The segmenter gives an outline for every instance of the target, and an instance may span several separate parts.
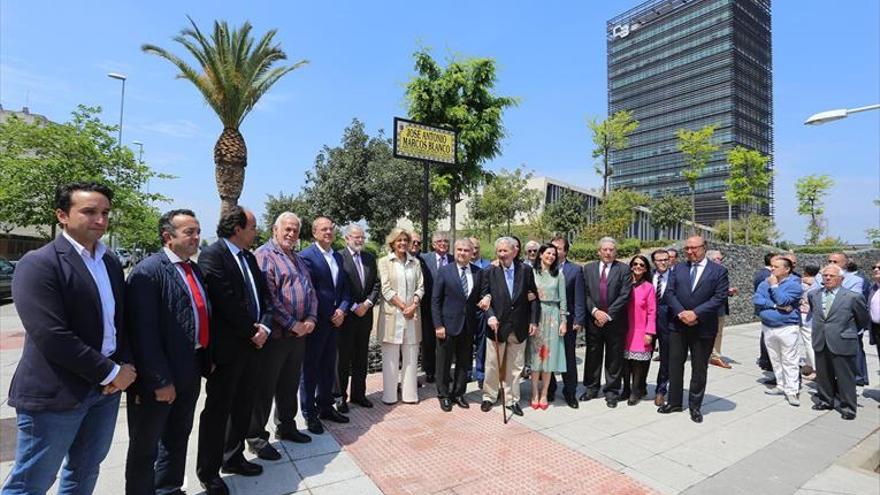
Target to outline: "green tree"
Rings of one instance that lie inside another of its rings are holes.
[[[830,188],[834,186],[834,181],[827,175],[813,175],[802,177],[797,180],[795,185],[798,205],[797,212],[801,215],[805,215],[809,217],[809,222],[807,230],[806,242],[811,245],[816,245],[824,231],[824,227],[820,219],[824,213],[824,198],[828,193]]]
[[[302,198],[307,204],[312,217],[318,214],[327,215],[340,225],[365,220],[369,227],[371,237],[381,242],[400,217],[414,217],[418,215],[421,202],[422,186],[422,168],[411,161],[394,159],[390,141],[380,129],[377,136],[369,137],[359,119],[353,119],[351,125],[345,129],[339,147],[324,146],[316,157],[314,168],[306,172],[306,183],[303,189]],[[437,218],[443,211],[444,199],[435,193],[431,195],[429,218]]]
[[[532,212],[529,216],[527,226],[529,236],[538,240],[542,243],[547,242],[554,234],[552,227],[552,220],[546,209]]]
[[[589,226],[585,236],[587,240],[597,240],[604,236],[610,236],[620,239],[624,238],[629,227],[635,219],[636,207],[650,205],[650,199],[647,195],[627,189],[618,189],[610,192],[602,201],[597,210],[598,218],[597,222]]]
[[[719,149],[718,145],[712,142],[716,125],[708,125],[698,130],[694,131],[686,129],[677,129],[676,134],[678,141],[678,148],[684,156],[685,167],[682,171],[682,175],[687,181],[691,194],[691,211],[692,231],[696,230],[695,198],[696,184],[706,165],[714,153]]]
[[[173,40],[185,48],[198,63],[194,67],[176,55],[155,45],[145,44],[141,47],[144,52],[156,55],[172,63],[180,71],[176,78],[188,80],[195,86],[220,119],[223,129],[214,147],[215,175],[222,211],[236,205],[243,187],[247,157],[246,143],[239,129],[244,119],[266,92],[284,75],[308,63],[305,59],[289,66],[272,66],[288,57],[275,42],[276,29],[270,30],[257,41],[251,35],[252,24],[245,22],[240,28],[231,30],[225,21],[215,21],[213,32],[210,37],[206,37],[191,18],[187,17],[192,27],[183,29]]]
[[[497,225],[506,224],[506,234],[511,234],[511,223],[515,221],[517,217],[526,217],[537,209],[540,203],[541,195],[539,191],[527,188],[528,180],[532,178],[533,174],[525,171],[520,167],[512,171],[502,170],[487,181],[476,205],[478,214],[490,219],[492,224]]]
[[[458,133],[457,165],[433,165],[433,187],[449,200],[451,236],[455,240],[456,215],[455,208],[463,193],[472,193],[485,178],[484,163],[500,154],[500,144],[505,134],[502,122],[502,116],[505,109],[517,104],[516,98],[495,95],[496,72],[495,61],[490,58],[473,58],[462,60],[450,60],[444,70],[432,57],[428,49],[421,49],[414,53],[416,74],[407,85],[405,94],[408,105],[408,114],[411,119],[428,124],[448,127]]]
[[[650,219],[652,226],[664,232],[661,236],[665,236],[665,238],[672,238],[670,231],[675,227],[690,216],[690,202],[686,197],[671,195],[666,195],[652,201],[650,205],[651,211]]]
[[[750,149],[740,146],[736,146],[728,152],[729,177],[725,182],[727,186],[725,197],[730,204],[740,206],[740,217],[750,214],[753,206],[760,206],[768,201],[768,193],[772,178],[772,170],[768,167],[769,157],[756,150]],[[749,244],[750,226],[752,222],[745,222],[745,244]]]
[[[625,149],[628,145],[629,135],[637,129],[638,121],[634,120],[630,111],[625,110],[616,112],[605,120],[600,122],[594,118],[589,121],[588,125],[592,132],[592,139],[595,146],[592,152],[592,158],[601,160],[594,164],[596,173],[603,178],[603,197],[608,194],[608,183],[613,171],[609,161],[611,153]]]
[[[546,205],[544,209],[544,213],[549,219],[549,223],[551,230],[571,238],[580,232],[586,225],[589,219],[585,202],[582,195],[567,190],[562,193],[558,199]]]
[[[0,224],[7,226],[32,227],[48,238],[54,238],[57,225],[54,209],[55,190],[58,185],[78,181],[97,181],[108,185],[115,192],[110,234],[114,235],[120,229],[127,233],[122,242],[142,235],[155,237],[156,225],[138,227],[137,219],[143,217],[151,202],[164,201],[165,197],[157,193],[147,194],[141,190],[151,178],[168,179],[169,175],[155,173],[145,164],[136,160],[131,150],[117,145],[115,137],[116,127],[104,123],[99,119],[100,108],[80,105],[72,114],[71,120],[62,124],[40,121],[28,122],[13,116],[0,125]],[[147,227],[152,234],[136,232]]]
[[[746,244],[746,233],[749,232],[749,241],[754,245],[773,245],[779,237],[779,233],[772,219],[767,216],[755,213],[751,213],[740,218],[733,219],[730,225],[730,230],[732,234],[732,242],[738,244]],[[728,232],[728,220],[719,220],[714,225],[715,229],[721,232]]]
[[[275,221],[281,213],[288,212],[294,213],[301,219],[300,239],[304,241],[308,241],[312,240],[311,224],[316,215],[313,210],[312,206],[302,193],[295,195],[287,195],[280,191],[277,196],[271,194],[267,194],[267,198],[264,204],[264,212],[262,220],[263,226],[263,230],[268,234],[270,234]]]

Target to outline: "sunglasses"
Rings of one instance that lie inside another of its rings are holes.
[[[535,249],[528,249],[527,252],[530,253],[535,253],[538,251]]]
[[[872,270],[880,270],[880,265],[876,266],[874,266],[873,265]]]
[[[646,268],[646,265],[643,263],[637,262],[631,264],[631,267],[639,267]]]
[[[421,241],[415,240],[414,241],[413,239],[412,244],[421,244]]]

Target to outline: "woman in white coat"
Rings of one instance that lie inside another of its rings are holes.
[[[381,280],[382,296],[377,326],[377,337],[381,343],[382,354],[383,386],[382,402],[392,405],[398,401],[397,388],[400,383],[402,399],[404,403],[418,403],[417,371],[419,347],[421,339],[420,302],[424,295],[424,288],[420,261],[408,253],[411,236],[406,230],[394,228],[385,240],[390,252],[379,260],[378,269]]]

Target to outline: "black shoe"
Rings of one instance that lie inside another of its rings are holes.
[[[579,408],[579,404],[577,400],[573,397],[568,397],[565,399],[567,404],[570,408],[577,409]]]
[[[767,379],[762,382],[761,383],[769,387],[774,387],[778,385],[776,379],[774,378],[770,378],[772,379]]]
[[[552,394],[548,393],[548,395],[547,399],[548,403],[553,403],[555,400],[555,394]]]
[[[661,406],[657,409],[657,412],[663,414],[667,414],[675,412],[682,412],[683,408],[680,406],[673,406],[667,403]]]
[[[606,406],[609,408],[615,408],[617,407],[618,399],[614,398],[608,398],[610,399],[606,399]]]
[[[343,413],[345,414],[349,413],[349,407],[347,402],[343,401],[336,406],[336,408],[339,413]]]
[[[590,393],[592,392],[584,392],[584,393],[580,395],[578,399],[581,401],[588,401],[592,399],[594,399],[598,397],[598,393],[596,392]]]
[[[833,409],[833,407],[827,404],[823,403],[816,403],[810,408],[813,410],[820,411],[829,410]]]
[[[326,411],[318,415],[320,419],[326,420],[338,423],[348,423],[351,421],[348,417],[341,414],[335,409],[331,407]]]
[[[324,428],[320,420],[316,418],[307,419],[307,427],[308,431],[314,434],[324,434]]]
[[[448,398],[444,397],[439,399],[441,409],[445,412],[451,412],[452,410],[452,401]]]
[[[364,408],[372,408],[373,404],[370,400],[365,397],[362,398],[352,399],[351,398],[350,402]],[[343,412],[345,411],[341,411],[339,412]]]
[[[508,406],[508,409],[514,414],[519,416],[523,416],[523,411],[519,405],[518,403],[514,403],[510,406]]]
[[[273,446],[268,443],[266,443],[262,448],[256,449],[248,445],[248,450],[253,453],[257,455],[257,457],[264,460],[272,461],[281,460],[281,454]]]
[[[300,432],[296,430],[292,430],[294,431],[278,432],[276,431],[275,437],[279,440],[284,440],[296,443],[307,443],[311,442],[311,437]]]
[[[208,481],[200,481],[200,484],[205,491],[205,495],[229,495],[229,491],[228,487],[225,483],[222,478],[218,476]]]
[[[242,459],[228,461],[222,465],[221,472],[229,474],[239,474],[243,476],[257,476],[263,473],[263,467],[258,464],[253,463],[241,458]]]
[[[842,412],[840,417],[844,420],[854,420],[856,416],[856,414],[851,412]]]
[[[478,388],[481,389],[483,388],[484,380],[480,379],[477,380],[478,386]]]
[[[435,383],[436,379],[435,380],[435,375],[431,374],[426,374],[425,378],[425,382],[428,383]]]
[[[493,403],[489,401],[484,400],[481,404],[481,411],[485,412],[489,412],[492,408],[493,407]]]
[[[634,406],[638,404],[641,400],[641,397],[631,396],[630,397],[627,401],[627,405],[630,406]]]
[[[699,409],[690,409],[690,416],[692,421],[696,423],[702,423],[703,419],[703,415]]]
[[[452,398],[452,402],[461,408],[466,409],[470,408],[469,407],[469,403],[463,396],[460,396]]]

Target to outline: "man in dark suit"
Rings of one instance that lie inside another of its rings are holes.
[[[670,326],[670,377],[668,402],[657,409],[662,414],[682,411],[684,362],[690,352],[692,373],[689,389],[689,406],[691,419],[698,424],[702,422],[701,407],[705,389],[708,364],[718,326],[718,312],[727,299],[729,286],[727,269],[722,265],[708,261],[705,240],[699,236],[692,236],[685,242],[685,251],[689,263],[681,265],[670,275],[664,298],[669,308]]]
[[[433,287],[433,282],[439,268],[453,263],[453,258],[449,253],[449,238],[445,232],[435,232],[432,237],[432,245],[433,251],[421,254],[425,294],[432,295]],[[426,376],[424,380],[428,383],[433,383],[435,379],[436,361],[436,345],[435,326],[432,318],[430,297],[425,297],[421,305],[421,319],[422,331],[421,350],[422,368]]]
[[[523,412],[519,404],[519,385],[524,364],[524,351],[526,339],[537,332],[540,319],[540,304],[537,298],[529,300],[529,293],[538,294],[532,269],[515,259],[517,253],[516,242],[512,237],[501,237],[495,242],[498,265],[489,267],[482,273],[481,296],[488,304],[486,311],[488,327],[486,357],[486,367],[481,408],[482,412],[489,412],[497,400],[502,378],[506,405],[514,414],[522,416]]]
[[[310,442],[311,438],[297,430],[295,419],[298,410],[297,397],[305,348],[306,336],[314,330],[316,321],[317,301],[304,261],[294,251],[299,238],[301,220],[293,212],[282,212],[273,223],[272,238],[254,252],[265,279],[268,290],[267,302],[272,316],[271,333],[264,346],[259,365],[255,405],[252,412],[247,440],[249,450],[264,460],[278,460],[282,456],[269,442],[269,433],[266,428],[272,408],[273,398],[275,403],[274,425],[276,439],[302,443]]]
[[[228,494],[228,488],[218,475],[222,465],[222,472],[249,476],[262,474],[262,466],[245,460],[243,453],[243,443],[248,431],[255,398],[256,384],[260,378],[254,371],[262,358],[261,349],[269,337],[272,317],[267,301],[267,290],[265,281],[254,256],[248,249],[256,238],[256,220],[252,212],[236,205],[222,213],[217,228],[218,241],[202,250],[198,258],[199,267],[203,274],[212,308],[210,356],[214,367],[206,382],[206,401],[200,417],[197,472],[200,482],[209,494]]]
[[[479,322],[479,318],[477,304],[480,298],[480,268],[470,263],[474,246],[468,238],[456,240],[455,247],[455,262],[438,269],[432,292],[432,311],[436,327],[435,331],[437,340],[436,357],[438,376],[437,385],[438,397],[442,411],[451,412],[453,403],[463,408],[470,407],[464,396],[467,383],[467,375],[470,369],[474,336]],[[456,361],[454,380],[450,373],[452,360]],[[450,392],[450,381],[453,387]]]
[[[63,228],[62,234],[50,243],[25,255],[17,265],[12,290],[16,309],[26,333],[23,350],[9,389],[9,405],[16,409],[18,429],[15,462],[3,488],[3,494],[46,493],[52,485],[65,457],[58,493],[93,493],[100,465],[111,447],[121,394],[137,377],[128,351],[123,316],[123,272],[119,261],[99,240],[107,228],[113,192],[101,184],[86,182],[59,186],[55,195],[56,218]]]
[[[651,279],[655,289],[655,294],[657,298],[656,327],[656,332],[659,343],[659,362],[657,378],[657,384],[655,390],[655,405],[659,407],[664,404],[669,382],[669,309],[664,297],[671,271],[669,265],[670,258],[666,249],[656,249],[651,255],[655,269]]]
[[[550,242],[556,247],[560,270],[565,276],[567,305],[570,309],[567,316],[567,326],[573,330],[565,333],[564,340],[564,347],[566,359],[566,371],[563,375],[563,395],[568,406],[572,408],[578,408],[579,406],[576,396],[577,382],[577,359],[575,353],[578,333],[583,329],[585,318],[585,304],[583,278],[581,274],[581,267],[567,259],[567,253],[570,247],[568,239],[563,236],[558,236]],[[548,391],[548,402],[553,400],[557,387],[555,374],[551,374],[551,379]]]
[[[351,301],[346,275],[342,268],[343,263],[342,256],[331,248],[334,237],[334,224],[328,217],[318,217],[313,221],[312,231],[315,242],[300,254],[308,269],[318,300],[317,323],[315,330],[306,337],[306,347],[300,391],[301,408],[307,422],[308,430],[315,434],[322,434],[324,429],[320,419],[341,423],[349,423],[349,418],[338,412],[333,406],[332,390],[336,373],[337,343],[337,333],[341,329],[351,306]]]
[[[585,300],[585,311],[589,318],[586,336],[587,351],[584,369],[584,384],[587,390],[578,398],[583,401],[598,397],[603,367],[603,350],[604,359],[605,385],[602,389],[608,407],[613,408],[617,406],[622,380],[624,342],[628,328],[627,303],[632,289],[631,274],[628,266],[616,260],[616,242],[613,238],[605,237],[598,242],[598,253],[600,260],[586,264],[583,269]]]
[[[126,281],[126,320],[136,365],[141,374],[127,393],[129,445],[125,469],[127,494],[176,493],[183,487],[188,439],[192,430],[195,407],[201,388],[201,375],[207,363],[207,351],[210,341],[209,305],[200,270],[190,259],[199,251],[200,224],[191,210],[180,209],[167,212],[159,218],[159,229],[163,250],[138,263]]]
[[[870,320],[865,302],[861,294],[841,288],[844,273],[840,266],[830,263],[822,271],[824,287],[808,295],[813,314],[812,331],[812,342],[815,353],[817,368],[817,393],[813,410],[828,410],[834,408],[835,398],[840,401],[841,417],[847,421],[855,418],[857,409],[856,392],[856,355],[860,349],[857,342],[860,330],[868,327]]]
[[[365,231],[360,225],[351,224],[345,228],[346,247],[338,252],[342,258],[342,268],[346,275],[352,303],[351,309],[343,324],[338,337],[338,373],[339,387],[342,397],[339,411],[343,413],[348,412],[347,400],[362,407],[369,408],[374,406],[366,397],[366,380],[368,360],[369,341],[374,319],[373,310],[380,297],[380,284],[376,259],[372,254],[364,250],[365,238]],[[351,394],[347,393],[349,382],[351,376]]]

